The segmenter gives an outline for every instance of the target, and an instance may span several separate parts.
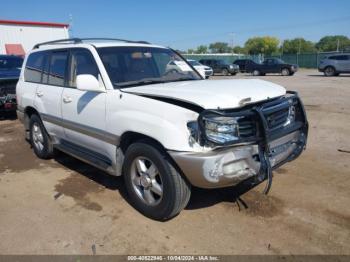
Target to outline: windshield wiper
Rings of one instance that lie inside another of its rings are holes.
[[[165,81],[166,83],[171,82],[187,81],[197,80],[199,79],[188,78],[186,77],[183,77],[181,78],[170,80]]]
[[[120,83],[112,83],[116,86],[120,88],[132,87],[137,86],[153,84],[164,83],[166,82],[164,80],[154,79],[142,79],[144,80],[135,81],[131,81]]]

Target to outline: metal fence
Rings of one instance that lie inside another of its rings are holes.
[[[302,68],[317,68],[320,61],[321,60],[330,55],[340,53],[338,52],[323,52],[321,53],[312,53],[290,54],[274,54],[270,56],[258,55],[249,55],[227,54],[184,54],[183,56],[188,59],[193,59],[198,61],[202,59],[206,59],[210,58],[217,59],[222,59],[229,63],[231,63],[238,59],[251,59],[256,62],[260,62],[266,57],[273,57],[280,58],[286,62],[286,63],[295,64]]]

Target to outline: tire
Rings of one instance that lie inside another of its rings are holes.
[[[282,76],[289,76],[290,74],[290,70],[287,68],[283,68],[281,71]]]
[[[153,219],[162,221],[167,220],[177,215],[187,204],[190,198],[191,190],[190,184],[186,181],[170,162],[168,157],[165,153],[148,143],[138,142],[129,146],[126,152],[123,166],[125,183],[131,204],[140,212],[146,216]]]
[[[223,69],[222,72],[222,73],[224,76],[228,76],[229,75],[229,71],[227,69]]]
[[[331,66],[327,66],[324,70],[324,75],[328,77],[333,76],[337,75],[336,74],[335,68]]]
[[[53,157],[54,153],[53,145],[49,136],[39,116],[35,114],[33,114],[30,119],[30,142],[37,157],[41,158],[42,159],[49,159]]]
[[[255,69],[255,71],[254,69],[252,73],[253,75],[254,76],[260,76],[261,74],[259,70]]]

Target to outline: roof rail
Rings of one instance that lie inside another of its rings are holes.
[[[65,44],[75,44],[82,43],[85,41],[90,41],[95,40],[100,41],[100,40],[124,42],[131,43],[135,43],[150,44],[149,42],[143,41],[135,41],[122,39],[110,38],[69,38],[67,39],[62,39],[51,41],[39,43],[34,46],[33,49],[36,49],[43,45]]]

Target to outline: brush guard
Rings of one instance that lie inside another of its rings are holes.
[[[216,147],[221,147],[246,144],[258,144],[259,153],[258,158],[260,162],[260,169],[257,175],[243,181],[237,185],[238,193],[242,194],[266,180],[267,180],[263,193],[268,194],[272,184],[273,170],[288,162],[297,158],[302,152],[306,146],[308,131],[308,123],[304,106],[297,93],[298,92],[288,91],[286,95],[270,101],[261,102],[253,105],[248,105],[242,108],[233,110],[205,110],[198,116],[199,130],[199,138],[201,145],[210,145]],[[205,124],[204,120],[208,115],[213,116],[214,115],[233,117],[247,117],[257,122],[257,128],[254,136],[241,138],[238,140],[224,144],[216,145],[206,136],[205,129]],[[297,131],[300,132],[299,140],[295,142],[296,146],[292,153],[281,161],[272,165],[271,160],[273,153],[270,148],[270,143],[275,140]],[[271,116],[283,110],[286,110],[293,106],[295,110],[295,117],[294,122],[286,126],[278,127],[271,126]]]

